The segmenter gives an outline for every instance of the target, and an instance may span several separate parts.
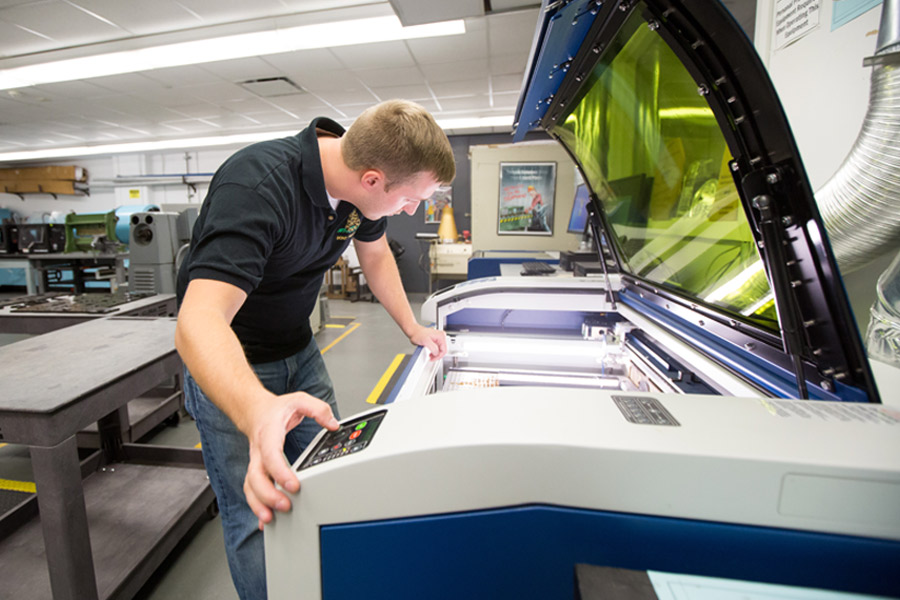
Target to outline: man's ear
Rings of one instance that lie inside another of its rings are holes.
[[[368,169],[362,173],[361,182],[364,188],[368,191],[377,191],[383,184],[385,180],[384,174],[379,169]]]

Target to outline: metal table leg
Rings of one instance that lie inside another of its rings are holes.
[[[31,447],[30,452],[37,490],[38,504],[52,591],[54,600],[98,600],[98,594],[89,535],[86,510],[75,435],[55,447]]]

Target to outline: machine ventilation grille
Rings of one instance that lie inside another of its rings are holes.
[[[156,279],[154,270],[145,271],[137,269],[132,269],[130,284],[132,291],[139,292],[156,292]]]
[[[280,76],[274,77],[257,79],[244,81],[239,83],[241,87],[255,95],[261,97],[276,97],[301,94],[307,93],[302,88],[287,77]]]

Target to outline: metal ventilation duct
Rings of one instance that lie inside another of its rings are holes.
[[[869,106],[859,135],[843,165],[815,196],[841,270],[844,274],[854,271],[894,247],[900,239],[900,0],[884,0],[876,53],[874,57],[865,60],[865,64],[873,66]]]

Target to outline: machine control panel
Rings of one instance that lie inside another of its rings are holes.
[[[613,400],[627,420],[632,423],[639,424],[673,426],[680,426],[679,422],[669,413],[657,399],[650,397],[628,396],[612,396]]]
[[[359,417],[342,424],[337,431],[328,431],[305,458],[299,467],[298,471],[361,451],[369,445],[375,433],[387,412],[385,410]]]

